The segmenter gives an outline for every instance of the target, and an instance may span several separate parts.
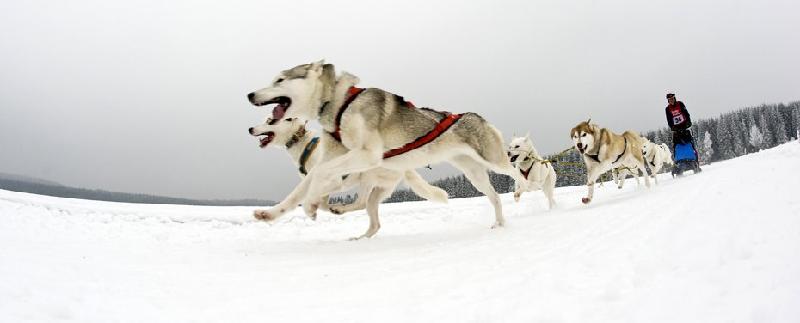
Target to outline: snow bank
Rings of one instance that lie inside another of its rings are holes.
[[[307,219],[297,210],[271,225],[250,218],[251,207],[208,207],[126,204],[55,198],[0,190],[0,322],[298,322],[398,322],[421,321],[458,322],[797,322],[800,318],[800,204],[798,200],[800,145],[790,143],[766,151],[704,167],[704,173],[674,180],[663,174],[659,185],[648,190],[631,183],[622,191],[609,184],[597,190],[592,206],[580,204],[585,187],[557,188],[557,209],[548,212],[541,192],[526,193],[519,204],[506,194],[503,199],[509,227],[490,231],[493,214],[486,198],[451,200],[449,206],[418,202],[382,205],[382,229],[374,239],[352,242],[345,239],[366,231],[367,219],[363,211],[341,216],[322,214],[316,222]]]

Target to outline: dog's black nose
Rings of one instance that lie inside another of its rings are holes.
[[[253,92],[252,92],[247,95],[248,101],[252,102],[254,97],[255,97],[255,93]]]
[[[250,135],[251,134],[252,135],[254,130],[253,126],[252,128],[251,126],[248,131]]]
[[[582,147],[582,143],[577,143],[576,145],[578,149],[581,149]]]

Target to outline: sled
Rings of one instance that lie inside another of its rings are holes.
[[[675,163],[672,172],[673,177],[680,176],[687,170],[692,170],[694,174],[701,172],[695,141],[690,130],[684,130],[675,132],[673,136],[673,159]]]

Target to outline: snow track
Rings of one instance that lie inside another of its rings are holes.
[[[474,322],[795,322],[800,320],[800,189],[800,144],[789,143],[767,151],[704,167],[704,173],[675,180],[663,174],[659,185],[647,190],[629,182],[624,191],[608,184],[598,190],[590,206],[580,204],[585,187],[557,188],[557,209],[548,212],[541,192],[526,193],[518,204],[508,194],[502,196],[508,227],[490,231],[493,213],[486,198],[451,200],[447,206],[420,202],[381,205],[382,229],[373,240],[344,241],[367,230],[367,216],[361,211],[342,216],[321,213],[318,221],[310,221],[297,210],[273,224],[253,221],[250,207],[215,207],[126,204],[55,198],[0,190],[0,322],[295,322],[402,322],[417,321]]]

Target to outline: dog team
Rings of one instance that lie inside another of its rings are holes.
[[[264,123],[248,129],[250,134],[257,137],[261,148],[272,146],[285,147],[303,179],[287,197],[270,209],[253,211],[255,218],[271,222],[300,205],[312,220],[320,209],[336,214],[365,209],[369,217],[369,226],[366,232],[355,239],[372,237],[380,228],[378,209],[381,202],[390,196],[400,181],[404,181],[419,196],[434,202],[447,203],[447,192],[428,183],[416,172],[417,168],[445,161],[461,171],[477,190],[487,196],[494,209],[495,219],[493,228],[505,225],[501,200],[490,182],[487,171],[508,175],[515,180],[514,198],[518,201],[524,191],[542,190],[551,208],[555,206],[553,195],[556,183],[556,172],[551,162],[542,158],[536,150],[529,135],[512,138],[506,150],[501,133],[478,114],[472,113],[457,114],[418,107],[398,95],[376,88],[358,88],[359,78],[346,72],[337,75],[333,65],[320,61],[297,66],[279,73],[269,86],[248,94],[249,103],[259,107],[273,105],[272,115]],[[618,135],[589,121],[580,123],[571,130],[570,135],[575,149],[581,154],[586,165],[588,194],[581,201],[587,204],[593,199],[594,184],[601,174],[613,170],[620,189],[627,175],[644,174],[645,185],[649,188],[651,176],[655,179],[664,163],[672,163],[671,153],[666,145],[657,145],[630,131]],[[329,194],[357,187],[358,199],[350,204],[329,205]],[[306,127],[306,122],[316,120],[322,127],[322,132],[316,135]]]

